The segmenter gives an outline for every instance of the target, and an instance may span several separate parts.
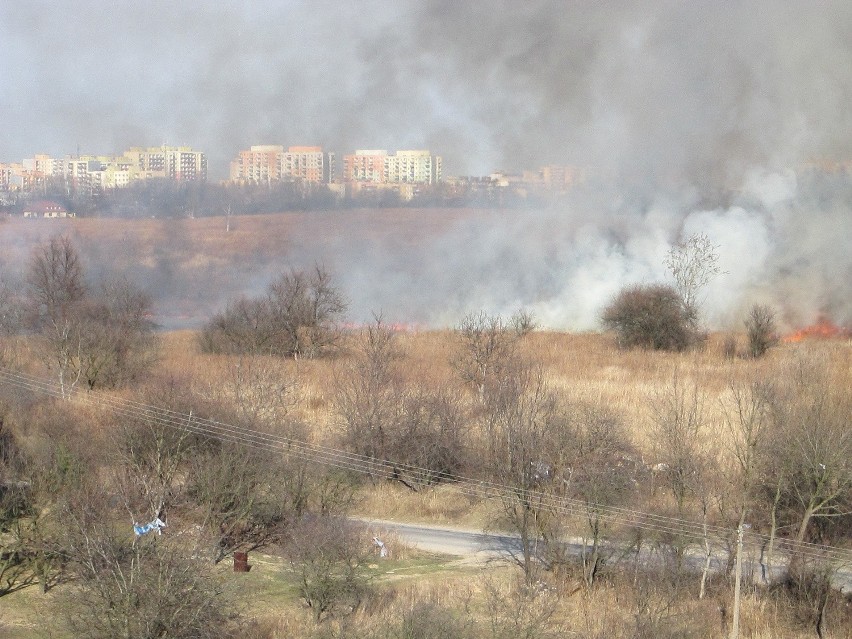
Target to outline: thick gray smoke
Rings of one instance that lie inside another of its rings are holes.
[[[229,3],[198,1],[32,3],[0,4],[0,122],[0,161],[13,161],[36,154],[115,153],[131,145],[189,144],[208,153],[212,177],[224,177],[235,151],[258,143],[320,144],[341,154],[357,148],[428,148],[443,156],[446,174],[484,174],[499,168],[512,171],[552,163],[588,167],[590,182],[557,210],[472,218],[414,244],[365,246],[349,232],[317,242],[294,242],[289,256],[264,262],[254,284],[284,264],[322,259],[342,275],[358,320],[379,308],[403,320],[450,324],[472,309],[506,312],[526,305],[547,325],[590,328],[605,300],[624,283],[663,280],[662,257],[682,235],[702,231],[719,245],[725,274],[707,291],[707,318],[719,326],[736,320],[751,302],[775,303],[791,325],[810,322],[822,311],[847,324],[852,320],[849,175],[817,175],[802,168],[810,161],[848,161],[852,142],[852,4],[847,1],[619,2],[512,1],[464,2],[445,0],[338,2],[334,0]],[[160,265],[170,278],[179,276],[181,265]],[[223,293],[246,286],[237,280]]]

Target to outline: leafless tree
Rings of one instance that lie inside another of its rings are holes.
[[[269,300],[274,327],[283,333],[287,350],[295,357],[304,356],[312,358],[338,341],[337,323],[346,311],[348,305],[343,295],[334,283],[331,274],[323,267],[318,265],[310,272],[294,270],[284,273],[270,285]]]
[[[710,470],[716,467],[715,455],[706,438],[706,419],[704,413],[704,395],[694,381],[690,382],[684,379],[681,373],[676,371],[669,386],[659,393],[652,404],[653,419],[652,430],[656,459],[664,468],[662,475],[664,483],[674,500],[676,516],[680,519],[688,519],[687,505],[691,499],[696,498],[702,514],[705,568],[702,574],[700,595],[703,596],[710,563],[711,551],[708,530],[710,508],[718,499],[718,489],[711,480],[713,474]],[[688,540],[676,533],[670,542],[675,554],[677,574],[680,574],[684,553]]]
[[[229,636],[235,631],[226,597],[203,563],[190,558],[193,553],[167,537],[147,537],[136,540],[113,528],[106,510],[106,497],[97,491],[89,491],[79,496],[64,509],[65,550],[78,585],[65,599],[64,609],[69,628],[74,636],[93,639],[181,637],[197,639],[210,639]]]
[[[730,500],[733,504],[733,518],[738,528],[746,522],[746,518],[754,508],[760,483],[760,459],[769,453],[768,448],[773,445],[769,439],[772,416],[773,388],[768,382],[761,380],[742,382],[732,380],[729,384],[727,396],[722,401],[723,424],[727,437],[725,438],[734,462],[733,474],[728,481],[731,493]],[[770,535],[770,547],[775,533],[774,526]],[[771,562],[771,546],[767,560],[763,566]]]
[[[202,525],[213,541],[213,560],[217,563],[237,551],[251,552],[281,542],[292,523],[307,511],[312,484],[302,460],[285,460],[285,451],[277,452],[253,449],[239,444],[223,443],[217,447],[193,456],[187,475],[187,497],[199,508]]]
[[[750,309],[748,317],[745,321],[748,341],[748,348],[749,356],[753,358],[761,357],[773,346],[779,341],[776,333],[775,314],[770,307],[763,305],[755,305]]]
[[[366,565],[369,559],[369,546],[363,531],[350,521],[334,518],[310,516],[305,518],[293,529],[290,542],[285,547],[286,555],[298,578],[298,588],[301,598],[312,611],[315,620],[319,622],[331,614],[346,615],[358,610],[367,586]]]
[[[501,509],[497,524],[506,526],[520,537],[521,551],[513,560],[521,567],[528,583],[533,583],[540,566],[539,560],[543,547],[542,541],[555,522],[553,501],[543,485],[544,476],[551,472],[552,463],[547,460],[548,452],[562,450],[561,446],[552,446],[553,440],[564,432],[558,425],[559,417],[556,398],[547,386],[542,370],[517,360],[511,369],[505,369],[495,391],[487,395],[487,419],[491,425],[488,446],[488,470],[493,481],[500,486]]]
[[[77,310],[87,294],[80,257],[69,238],[63,236],[52,240],[34,250],[30,261],[26,279],[28,287],[28,303],[27,313],[29,321],[45,337],[48,361],[57,368],[60,386],[63,396],[79,381],[80,369],[74,370],[73,363],[79,356],[82,346]]]
[[[389,435],[388,454],[393,461],[400,462],[400,466],[393,469],[396,478],[415,489],[450,479],[462,472],[468,458],[467,418],[458,395],[449,388],[420,388],[408,389],[402,399],[402,405],[396,426]]]
[[[98,387],[115,387],[139,380],[144,373],[151,368],[157,356],[157,342],[149,319],[151,304],[150,297],[125,279],[106,283],[102,286],[97,297],[93,297],[81,306],[79,319],[80,349],[76,363],[87,386],[91,389]]]
[[[849,389],[852,385],[848,363],[841,356],[833,362],[830,352],[817,352],[810,356],[799,354],[788,365],[773,407],[773,453],[763,458],[763,475],[770,493],[777,493],[776,508],[789,513],[796,531],[795,540],[800,542],[829,532],[826,528],[834,520],[840,522],[852,512],[852,431],[849,427],[848,418],[852,411]],[[820,534],[816,535],[812,529],[816,525],[820,525]]]
[[[403,388],[401,377],[396,367],[403,356],[396,343],[396,337],[393,329],[384,324],[380,316],[363,330],[349,365],[336,375],[334,404],[343,424],[345,442],[351,450],[378,460],[387,460],[389,437],[398,424]]]
[[[532,320],[528,314],[520,312],[511,318],[507,324],[500,316],[490,316],[483,312],[467,315],[458,326],[459,348],[451,363],[464,383],[470,385],[476,392],[480,402],[485,402],[487,392],[492,382],[499,379],[501,373],[511,362],[519,338],[527,334],[532,328]]]
[[[0,280],[0,337],[16,334],[15,333],[19,330],[21,322],[21,306],[18,291],[6,281]]]
[[[194,380],[194,387],[197,393],[209,402],[228,407],[239,423],[245,424],[255,430],[283,435],[299,436],[297,425],[293,417],[293,410],[297,405],[300,382],[297,371],[291,364],[273,356],[240,354],[232,358],[227,358],[220,363],[211,365],[210,374]]]
[[[693,324],[697,324],[701,302],[701,292],[713,278],[722,273],[719,263],[718,245],[713,244],[707,235],[699,233],[691,235],[674,246],[668,253],[664,261],[665,265],[675,280],[675,286],[680,296],[686,315]]]
[[[186,487],[185,477],[192,459],[220,446],[220,442],[204,435],[200,431],[205,419],[209,418],[211,407],[193,397],[186,381],[175,378],[157,379],[139,390],[137,404],[142,408],[121,420],[114,436],[115,456],[122,462],[115,468],[115,481],[126,507],[135,521],[148,521],[162,515],[165,510],[179,502]]]
[[[200,337],[201,347],[210,352],[260,354],[299,357],[314,357],[329,350],[338,343],[340,335],[338,324],[347,308],[347,302],[328,271],[317,265],[312,271],[291,270],[284,273],[271,283],[265,296],[257,299],[242,298],[230,303],[223,312],[216,314],[204,328]]]
[[[266,298],[250,299],[242,297],[228,303],[225,309],[212,317],[199,334],[199,342],[205,352],[229,354],[278,354],[274,339],[275,333],[271,324],[272,318]]]
[[[620,416],[611,409],[589,402],[575,402],[568,406],[568,433],[565,443],[569,444],[563,464],[569,464],[567,472],[561,472],[561,493],[575,500],[581,500],[586,504],[585,511],[586,528],[589,537],[584,542],[581,555],[583,566],[583,576],[587,587],[592,587],[607,558],[603,545],[609,526],[608,512],[611,507],[619,506],[637,496],[638,479],[641,471],[637,453],[628,438]]]
[[[485,581],[486,611],[489,628],[489,635],[495,639],[546,639],[566,636],[565,622],[559,616],[558,597],[543,584],[517,583],[500,584],[493,580]]]
[[[63,397],[81,381],[91,388],[98,386],[117,386],[135,379],[153,363],[156,343],[148,316],[150,312],[150,298],[128,281],[118,281],[106,284],[93,293],[85,283],[81,259],[69,238],[63,237],[53,239],[34,250],[27,274],[27,318],[44,342],[45,358],[49,366],[57,370]]]

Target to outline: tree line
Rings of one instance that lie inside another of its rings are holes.
[[[445,184],[419,185],[410,198],[404,198],[397,189],[387,189],[335,192],[328,185],[293,181],[278,181],[268,184],[223,184],[191,181],[179,182],[161,177],[134,182],[126,187],[92,192],[73,188],[62,179],[48,179],[37,192],[16,195],[0,204],[0,210],[20,215],[31,200],[46,199],[58,202],[80,217],[148,218],[153,217],[177,218],[275,213],[283,211],[315,211],[356,208],[463,208],[467,207],[522,208],[545,205],[544,200],[531,196],[522,196],[495,186],[483,187],[450,186]]]

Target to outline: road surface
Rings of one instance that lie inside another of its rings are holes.
[[[377,536],[390,533],[404,543],[424,551],[457,556],[484,562],[497,559],[508,559],[521,554],[521,542],[517,535],[489,533],[467,529],[423,524],[414,524],[377,519],[357,518]],[[755,546],[744,553],[744,574],[754,576],[755,581],[760,581],[761,569],[759,554]],[[847,565],[839,569],[834,576],[833,585],[846,595],[852,593],[852,566]],[[727,567],[727,551],[719,548],[711,558],[711,572],[719,572]],[[688,552],[684,563],[693,572],[700,573],[705,557],[699,552]],[[566,542],[565,549],[571,556],[579,556],[582,551],[582,541],[578,539]],[[650,547],[648,553],[642,553],[640,559],[645,566],[663,560]],[[784,571],[784,565],[780,562],[770,571],[771,577],[780,577]],[[635,561],[635,553],[631,552],[622,555],[623,560]],[[618,552],[610,548],[605,551],[616,561]]]

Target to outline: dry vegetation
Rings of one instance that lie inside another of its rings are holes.
[[[719,637],[730,622],[728,581],[716,582],[707,598],[698,601],[691,592],[646,575],[637,582],[614,573],[592,589],[578,590],[579,581],[569,573],[545,576],[535,592],[517,581],[519,575],[511,569],[480,568],[455,580],[441,569],[436,577],[426,563],[403,577],[376,576],[372,593],[355,615],[315,625],[289,589],[277,590],[278,605],[245,603],[246,614],[257,617],[256,636],[326,636],[358,627],[359,636],[492,636],[563,636],[592,637]],[[542,365],[548,384],[572,397],[609,406],[622,417],[629,434],[649,464],[655,462],[650,407],[668,388],[675,373],[695,383],[705,397],[709,424],[719,424],[731,381],[770,378],[787,369],[802,355],[824,357],[835,384],[848,384],[852,344],[846,340],[810,341],[777,347],[763,360],[725,357],[722,336],[711,336],[705,349],[674,353],[618,350],[607,335],[534,332],[522,340],[522,353]],[[415,493],[398,483],[382,481],[362,485],[354,512],[372,517],[442,523],[478,527],[490,520],[495,506],[476,501],[444,483]],[[290,380],[283,414],[311,426],[303,435],[317,442],[337,442],[342,427],[334,409],[335,383],[352,354],[345,351],[324,359],[267,361],[277,378]],[[234,356],[202,354],[194,331],[164,333],[158,370],[189,379],[199,396],[228,395],[229,381],[241,358]],[[404,355],[406,383],[428,386],[454,382],[452,355],[457,346],[457,335],[447,331],[398,333],[398,346]],[[813,637],[782,600],[745,595],[742,637]],[[31,607],[55,604],[52,592],[44,600],[32,589],[6,597],[0,623],[5,623],[10,637],[33,637],[26,625],[35,623]],[[711,426],[702,434],[721,452],[722,464],[730,464],[725,430]],[[86,422],[98,431],[79,434],[96,442],[112,426],[94,411]],[[258,565],[250,579],[266,579],[273,563]],[[218,576],[226,581],[234,579],[224,566]],[[833,637],[852,637],[835,626]],[[401,566],[389,563],[386,570],[394,572]]]
[[[247,637],[466,638],[724,637],[731,624],[731,571],[702,580],[683,568],[684,557],[701,545],[601,516],[601,507],[611,505],[719,526],[718,545],[731,544],[736,525],[748,518],[755,533],[849,548],[852,466],[848,460],[852,342],[845,338],[774,345],[762,358],[749,357],[745,335],[710,335],[700,346],[679,352],[619,349],[610,334],[539,331],[515,334],[496,322],[497,360],[471,361],[472,338],[465,330],[397,331],[380,326],[344,329],[334,347],[316,358],[206,353],[195,330],[159,334],[159,356],[151,370],[132,384],[97,387],[95,397],[149,403],[278,437],[346,450],[438,469],[417,478],[386,464],[364,477],[334,477],[296,455],[248,451],[180,433],[175,442],[138,412],[109,412],[84,400],[61,402],[6,387],[0,399],[0,434],[15,433],[0,443],[0,488],[19,486],[17,450],[26,451],[42,506],[17,519],[29,523],[27,546],[47,567],[31,584],[0,597],[0,633],[10,637],[67,636],[60,621],[87,590],[86,570],[98,576],[98,561],[64,571],[64,564],[87,563],[51,544],[103,547],[160,571],[158,577],[181,574],[191,589],[225,590],[248,623],[236,634]],[[543,554],[541,561],[476,565],[406,549],[381,562],[362,531],[343,539],[342,512],[370,518],[503,530],[553,540],[582,536],[602,555],[580,560]],[[742,610],[741,637],[852,637],[852,603],[811,574],[774,586],[748,582]],[[284,223],[267,230],[261,216],[243,219],[227,236],[217,219],[138,223],[123,237],[143,255],[162,242],[194,268],[207,269],[213,254],[228,262],[261,247],[265,251],[288,242],[297,229]],[[172,511],[168,530],[148,556],[129,543],[128,512],[147,501]],[[2,338],[0,364],[41,377],[56,375],[35,337],[21,333]],[[306,566],[316,571],[343,564],[344,594],[326,607],[311,597]],[[646,544],[661,560],[642,569],[606,555],[605,542]],[[742,399],[761,389],[763,439],[743,442]],[[115,246],[116,221],[108,238],[94,220],[68,223],[91,245]],[[238,548],[251,548],[256,566],[249,574],[234,574],[228,557]],[[484,500],[442,473],[499,484]],[[577,517],[547,506],[547,500],[572,499],[587,504]],[[36,525],[59,521],[78,527],[51,537]],[[104,522],[122,533],[98,538],[93,531]],[[447,224],[456,213],[446,212],[421,225]],[[215,610],[210,622],[225,624],[231,611]],[[322,233],[330,218],[317,217],[310,232]],[[156,610],[157,592],[144,591],[146,605]],[[340,212],[364,223],[373,212]],[[403,236],[410,242],[419,236],[414,223]],[[7,525],[3,543],[21,531]],[[814,443],[816,455],[805,456],[804,443]],[[93,468],[88,484],[76,477]]]

